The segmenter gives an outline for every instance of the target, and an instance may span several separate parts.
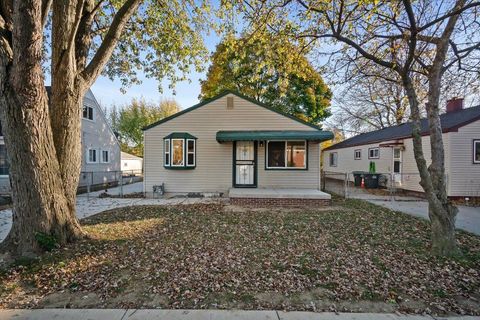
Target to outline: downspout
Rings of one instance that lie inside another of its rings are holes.
[[[142,169],[144,178],[143,179],[143,195],[145,199],[146,197],[146,160],[146,152],[145,135],[146,131],[143,131],[143,144],[144,148],[143,159]]]
[[[318,175],[318,190],[321,191],[321,165],[322,161],[321,154],[321,142],[318,143],[319,148],[318,157],[318,170],[319,168]]]

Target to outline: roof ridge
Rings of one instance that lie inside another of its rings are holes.
[[[397,129],[406,129],[412,127],[413,121],[411,120],[404,123],[367,132],[361,133],[352,137],[337,143],[325,149],[326,150],[369,144],[375,143],[381,141],[404,138],[411,137],[412,135],[411,130],[399,132],[390,136],[382,137],[379,133],[401,131]],[[480,105],[478,105],[452,112],[445,112],[440,115],[440,119],[442,126],[442,132],[447,132],[452,131],[468,124],[474,121],[480,120]],[[423,134],[428,134],[428,129],[423,127],[427,125],[428,118],[421,118],[421,130]],[[460,119],[462,114],[474,112],[472,116],[464,119]],[[350,143],[353,141],[358,140],[362,140],[361,137],[365,138],[365,136],[372,137],[378,137],[375,139],[365,139],[356,143]]]

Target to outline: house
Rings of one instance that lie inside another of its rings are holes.
[[[86,93],[83,100],[83,106],[81,134],[82,152],[82,164],[79,185],[80,189],[85,189],[89,187],[97,188],[101,186],[115,185],[119,181],[121,173],[120,160],[120,145],[116,136],[109,125],[105,115],[90,89]]]
[[[210,193],[228,195],[231,202],[238,204],[262,204],[274,202],[280,204],[330,203],[330,195],[320,191],[320,142],[331,139],[333,135],[316,126],[289,115],[235,92],[226,91],[214,97],[159,121],[144,128],[144,190],[147,196],[152,196],[154,189],[163,185],[166,192],[177,193]]]
[[[121,152],[121,171],[125,174],[130,174],[134,175],[137,174],[141,174],[143,171],[143,160],[142,158],[125,152]]]
[[[87,187],[114,184],[118,181],[120,174],[120,146],[116,137],[111,129],[101,108],[94,96],[91,90],[88,90],[83,99],[83,113],[81,130],[82,156],[82,164],[79,183],[79,189],[86,189]],[[0,192],[7,193],[10,191],[9,173],[8,168],[6,150],[3,137],[0,130]],[[48,95],[50,92],[50,87],[46,87]]]
[[[354,171],[368,171],[370,161],[375,162],[376,172],[386,174],[393,181],[396,188],[416,193],[424,193],[419,183],[420,179],[413,151],[412,133],[412,122],[358,135],[324,149],[323,167],[326,173],[350,173]],[[447,177],[447,190],[449,198],[475,198],[480,197],[480,106],[468,108],[463,108],[463,99],[456,99],[448,101],[445,114],[440,115],[445,153],[445,165]],[[426,160],[430,162],[430,140],[427,120],[423,119],[421,123],[423,148]],[[353,179],[351,174],[349,180]]]

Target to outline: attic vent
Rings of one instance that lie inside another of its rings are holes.
[[[233,109],[234,107],[234,102],[233,97],[227,97],[227,109]]]

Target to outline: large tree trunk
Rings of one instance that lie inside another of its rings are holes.
[[[442,132],[438,112],[434,112],[430,111],[429,116],[430,139],[432,160],[432,163],[428,168],[423,150],[421,130],[421,120],[418,100],[410,78],[406,75],[403,80],[410,106],[413,123],[413,141],[414,155],[421,178],[420,184],[424,190],[429,204],[429,217],[431,222],[432,236],[432,252],[436,255],[447,256],[452,255],[457,253],[455,234],[455,217],[458,210],[450,204],[447,197],[443,150]]]
[[[75,202],[81,164],[81,116],[83,95],[99,75],[112,54],[126,24],[140,4],[142,0],[127,0],[116,13],[97,51],[87,65],[88,52],[92,38],[91,28],[99,2],[92,0],[55,1],[53,5],[52,24],[52,93],[49,106],[41,67],[43,30],[53,0],[1,0],[0,8],[0,113],[11,169],[14,216],[12,229],[2,247],[16,255],[26,255],[35,254],[41,250],[36,238],[37,233],[52,236],[61,244],[77,239],[83,235],[75,213]]]
[[[41,249],[35,235],[43,234],[55,237],[58,243],[62,244],[81,236],[82,232],[75,215],[73,215],[66,196],[60,173],[60,168],[56,155],[50,121],[47,95],[44,86],[44,80],[41,65],[43,33],[42,8],[42,1],[38,0],[14,1],[12,20],[14,26],[21,26],[13,29],[11,46],[4,41],[0,46],[0,114],[10,165],[10,174],[12,182],[13,213],[13,223],[12,228],[2,246],[15,255],[36,255]]]
[[[55,1],[53,5],[52,28],[52,41],[55,45],[52,48],[52,91],[50,103],[51,122],[57,157],[60,165],[60,172],[66,197],[73,216],[75,213],[76,192],[81,168],[81,122],[82,100],[85,90],[84,86],[77,80],[78,76],[75,53],[75,46],[72,39],[78,29],[76,22],[83,9],[83,1]]]

